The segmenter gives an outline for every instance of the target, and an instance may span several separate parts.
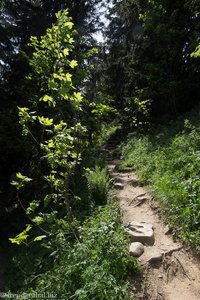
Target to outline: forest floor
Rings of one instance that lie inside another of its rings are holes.
[[[153,200],[146,186],[141,186],[136,175],[128,168],[122,172],[117,171],[120,160],[112,158],[112,150],[107,150],[108,168],[110,173],[115,179],[116,183],[115,194],[120,203],[122,210],[122,220],[125,225],[133,221],[149,223],[153,225],[155,240],[153,246],[146,246],[143,254],[138,259],[143,268],[142,273],[138,276],[129,278],[132,287],[137,300],[200,300],[200,261],[198,256],[192,253],[191,249],[178,242],[174,242],[173,237],[170,233],[167,227],[162,220],[162,212],[158,203]]]

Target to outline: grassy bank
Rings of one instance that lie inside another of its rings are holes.
[[[132,167],[138,172],[140,179],[143,184],[148,184],[154,197],[160,201],[165,213],[170,226],[174,229],[174,233],[186,242],[193,245],[200,250],[200,157],[200,132],[199,107],[197,109],[180,118],[175,122],[171,121],[167,126],[160,126],[156,129],[152,129],[147,135],[143,135],[129,139],[121,146],[121,150],[123,161],[121,168],[128,166]]]

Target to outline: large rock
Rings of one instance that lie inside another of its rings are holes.
[[[129,252],[131,256],[138,257],[142,255],[144,251],[144,247],[142,243],[138,242],[134,242],[133,244],[132,242],[129,248]]]
[[[132,221],[134,222],[129,223],[126,230],[131,237],[131,240],[134,242],[140,242],[144,244],[151,245],[153,245],[155,240],[154,236],[153,225],[145,222],[138,222]]]

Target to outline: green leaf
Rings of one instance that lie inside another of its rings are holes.
[[[69,54],[70,49],[69,48],[65,48],[63,51],[64,56],[68,56]]]
[[[42,217],[38,216],[36,216],[33,220],[33,222],[37,225],[39,225],[43,223],[44,221],[44,219]]]
[[[29,111],[29,109],[25,107],[18,107],[19,113],[19,115],[23,115],[25,113]]]
[[[74,94],[74,98],[77,102],[81,102],[83,98],[82,94],[79,92],[74,92],[73,96]]]
[[[38,100],[40,101],[47,102],[49,105],[50,107],[52,105],[54,108],[56,103],[53,98],[54,97],[52,97],[48,95],[45,95]]]
[[[198,45],[195,50],[195,51],[191,53],[191,57],[198,58],[196,57],[200,57],[200,45]]]
[[[26,213],[29,214],[35,211],[37,207],[38,209],[39,205],[39,201],[33,200],[34,201],[30,202],[29,207],[26,209]]]
[[[16,238],[10,238],[8,239],[12,242],[11,243],[19,244],[18,245],[25,241],[29,235],[26,233],[29,232],[31,230],[32,226],[30,225],[28,225],[26,229],[15,237]]]
[[[55,145],[52,139],[48,141],[48,148],[54,148]]]
[[[64,121],[62,121],[58,124],[54,125],[54,129],[57,131],[61,130],[63,127],[67,125]]]
[[[23,175],[19,172],[19,173],[16,174],[17,179],[15,182],[14,179],[11,183],[11,185],[16,186],[16,187],[18,190],[24,186],[25,184],[26,183],[31,181],[32,179],[28,177]]]
[[[72,22],[68,21],[69,22],[65,22],[64,25],[64,26],[70,28],[68,29],[72,29],[74,24]]]
[[[76,60],[72,60],[69,65],[70,65],[70,66],[72,69],[78,65],[77,61]]]
[[[36,241],[40,241],[48,236],[44,235],[40,235],[42,236],[38,236],[34,239],[34,243]]]
[[[46,118],[42,116],[43,117],[39,117],[38,115],[38,119],[41,124],[45,126],[49,126],[53,125],[53,119]]]
[[[16,177],[19,179],[23,179],[22,180],[26,177],[24,176],[19,172],[20,173],[16,173]]]
[[[72,78],[72,74],[68,73],[66,73],[66,79],[69,83],[70,82],[72,81],[71,76]]]
[[[59,19],[61,16],[61,11],[58,11],[56,14],[56,18]]]

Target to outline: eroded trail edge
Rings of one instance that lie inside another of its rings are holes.
[[[152,225],[153,237],[150,233],[145,242],[138,233],[139,239],[133,237],[133,242],[141,242],[144,246],[142,252],[138,259],[143,268],[142,275],[138,278],[129,278],[136,295],[136,299],[149,300],[200,300],[200,263],[198,258],[193,256],[188,249],[181,244],[174,242],[172,237],[169,232],[168,228],[164,225],[160,217],[160,206],[154,203],[146,187],[140,186],[137,176],[128,168],[122,172],[118,172],[117,167],[121,161],[117,159],[108,158],[108,169],[110,173],[115,179],[115,192],[116,196],[120,202],[123,214],[122,219],[128,231],[140,233],[140,224],[148,224]],[[134,226],[136,223],[136,229]]]

